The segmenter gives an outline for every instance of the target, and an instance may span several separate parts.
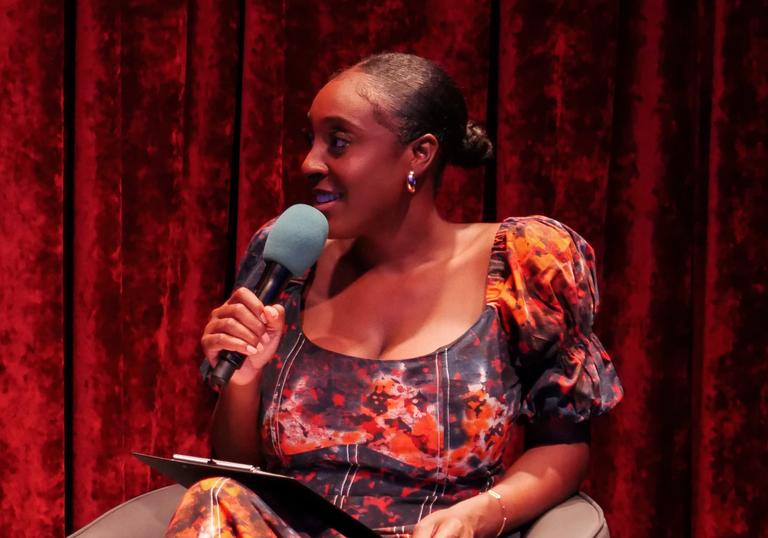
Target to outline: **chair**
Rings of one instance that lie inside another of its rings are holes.
[[[161,538],[185,490],[181,485],[172,485],[152,491],[131,499],[112,509],[73,534],[68,538]],[[609,533],[602,509],[586,494],[580,492],[545,513],[519,533],[513,533],[508,537],[537,538],[609,538]]]

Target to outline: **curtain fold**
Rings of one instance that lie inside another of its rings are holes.
[[[11,528],[24,529],[14,521],[22,521],[41,535],[55,535],[64,525],[64,370],[63,222],[64,202],[64,82],[62,66],[64,61],[64,11],[62,5],[17,2],[4,8],[0,17],[0,277],[0,438],[0,500],[3,506],[2,524]]]
[[[722,0],[716,2],[714,11],[710,126],[709,131],[704,278],[700,289],[702,310],[701,331],[697,336],[697,353],[693,357],[700,374],[697,386],[700,396],[694,409],[698,436],[695,440],[696,486],[694,490],[694,534],[703,536],[760,534],[766,532],[768,493],[756,480],[762,470],[768,435],[768,337],[763,320],[768,319],[768,212],[768,8],[768,1],[732,3]]]
[[[333,72],[381,49],[413,52],[436,60],[456,79],[467,97],[471,117],[494,128],[497,154],[494,171],[448,169],[437,203],[443,215],[456,222],[534,214],[550,215],[576,229],[596,248],[602,304],[595,328],[614,360],[627,392],[621,407],[594,422],[591,471],[584,488],[602,504],[614,536],[752,536],[764,531],[768,495],[759,483],[768,424],[767,308],[768,152],[768,2],[624,1],[428,0],[424,2],[195,0],[141,1],[71,0],[75,23],[67,22],[65,9],[44,2],[0,0],[0,196],[5,210],[0,214],[0,374],[0,450],[2,526],[7,534],[59,535],[78,528],[118,503],[167,482],[131,458],[129,451],[206,453],[208,417],[215,399],[198,381],[199,337],[210,311],[227,297],[235,263],[255,229],[287,205],[307,199],[310,188],[299,172],[305,147],[302,131],[313,96]],[[65,109],[67,77],[74,79],[73,110]],[[66,132],[74,132],[72,162],[65,155]],[[74,66],[65,65],[65,51],[74,46]],[[71,483],[69,514],[62,497]]]
[[[129,455],[132,450],[154,453],[205,452],[206,416],[210,413],[211,397],[199,389],[197,372],[199,330],[212,306],[224,295],[227,222],[235,95],[231,90],[237,77],[236,27],[239,19],[238,4],[176,2],[123,4],[96,0],[78,2],[76,62],[74,276],[74,407],[72,420],[73,472],[73,523],[77,528],[123,499],[165,483]]]
[[[612,151],[605,224],[607,251],[603,270],[605,305],[600,323],[608,346],[621,357],[621,375],[627,389],[624,414],[611,422],[611,437],[622,439],[635,448],[619,453],[611,446],[607,454],[616,464],[610,475],[598,468],[592,478],[612,484],[614,494],[605,508],[620,517],[616,528],[639,535],[665,535],[672,529],[684,534],[689,526],[690,450],[690,361],[692,349],[692,312],[691,259],[693,251],[693,190],[698,179],[695,168],[698,131],[696,72],[696,32],[681,32],[680,28],[695,27],[697,13],[674,3],[646,2],[621,11],[620,32],[626,41],[619,62],[615,107],[616,127]],[[674,502],[660,502],[658,491],[665,490],[664,498]]]
[[[234,207],[238,208],[235,222],[236,248],[234,254],[238,257],[244,252],[253,233],[265,222],[279,213],[285,203],[283,156],[286,79],[286,55],[285,7],[283,2],[251,3],[245,6],[243,34],[241,100],[242,106],[237,175],[239,180]]]

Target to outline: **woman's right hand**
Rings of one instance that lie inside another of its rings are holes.
[[[283,332],[285,313],[282,305],[264,306],[254,293],[244,286],[234,291],[231,297],[221,306],[213,310],[201,338],[202,347],[206,358],[214,368],[217,363],[217,356],[221,350],[235,351],[247,356],[241,368],[236,370],[230,382],[239,385],[245,385],[252,382],[259,374],[262,368],[275,354]]]

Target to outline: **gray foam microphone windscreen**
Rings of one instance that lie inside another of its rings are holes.
[[[322,251],[328,234],[328,225],[327,220],[321,212],[313,207],[305,204],[297,204],[289,207],[277,218],[272,227],[265,243],[263,254],[264,260],[273,261],[283,266],[296,276],[300,276],[310,267],[314,264]]]

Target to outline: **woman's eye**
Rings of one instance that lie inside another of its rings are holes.
[[[342,151],[349,145],[349,141],[334,135],[329,138],[329,148],[333,151],[338,153]]]

